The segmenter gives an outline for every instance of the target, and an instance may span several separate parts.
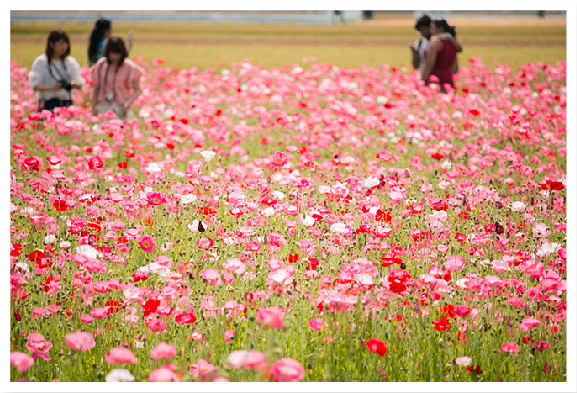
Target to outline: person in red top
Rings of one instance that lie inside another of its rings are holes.
[[[426,61],[425,70],[421,78],[427,86],[430,82],[430,76],[433,75],[438,78],[441,88],[441,92],[446,93],[446,84],[454,89],[454,85],[452,76],[456,65],[456,53],[462,51],[462,48],[456,48],[461,50],[456,50],[453,43],[455,35],[455,29],[447,24],[446,20],[435,20],[431,25],[431,39]]]
[[[104,49],[104,56],[91,68],[92,78],[94,83],[92,105],[92,112],[93,116],[105,113],[112,110],[120,120],[130,120],[132,113],[130,109],[132,105],[141,92],[140,83],[140,79],[144,74],[144,70],[136,64],[127,58],[128,54],[123,40],[119,37],[110,37]]]

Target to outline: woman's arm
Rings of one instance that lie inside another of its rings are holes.
[[[451,45],[455,51],[459,53],[463,51],[463,49],[461,45],[453,36],[449,35],[448,35],[446,39]]]
[[[137,79],[135,79],[133,83],[133,87],[134,91],[130,98],[125,102],[123,107],[124,113],[125,114],[127,113],[126,112],[132,105],[136,99],[141,93],[140,85],[140,81],[138,77]]]
[[[92,90],[92,115],[95,116],[97,115],[97,107],[98,101],[97,103],[98,89],[98,85],[99,84],[95,83]]]
[[[455,51],[459,53],[463,51],[462,45],[457,41],[454,37],[447,33],[442,33],[431,37],[431,42],[441,41],[445,40],[450,43],[452,47]]]
[[[85,82],[84,78],[82,78],[80,71],[80,67],[77,61],[73,58],[68,58],[70,59],[66,59],[69,61],[71,80],[71,85],[73,89],[81,89],[83,86]]]
[[[440,41],[436,41],[431,41],[428,53],[426,57],[426,61],[425,68],[424,72],[422,76],[422,80],[425,81],[426,86],[429,84],[429,80],[431,73],[434,68],[436,61],[436,59],[441,47]]]
[[[62,87],[60,83],[57,83],[53,84],[39,84],[35,86],[34,86],[33,90],[36,91],[45,91],[60,90]]]
[[[412,53],[412,64],[414,69],[418,69],[420,64],[419,63],[419,54],[417,50],[412,46],[410,44],[410,48]]]

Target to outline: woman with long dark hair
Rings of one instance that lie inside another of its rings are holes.
[[[112,24],[110,20],[105,18],[101,18],[97,20],[94,26],[89,39],[88,53],[88,61],[91,66],[97,62],[103,55],[105,46],[108,39],[112,33]]]
[[[81,89],[85,82],[80,73],[80,67],[76,59],[70,56],[71,48],[69,37],[65,31],[58,29],[51,32],[48,37],[44,54],[37,57],[34,61],[29,76],[29,88],[35,92],[39,102],[38,110],[52,110],[57,107],[67,107],[72,105],[72,89]]]
[[[431,23],[431,37],[430,45],[426,60],[425,70],[422,76],[422,80],[424,80],[427,86],[430,82],[430,76],[433,75],[439,80],[442,92],[446,92],[445,84],[454,89],[454,85],[452,76],[455,69],[456,61],[456,51],[452,43],[456,35],[454,27],[448,25],[445,19],[440,20],[436,20]],[[442,39],[449,36],[450,35],[449,39]]]
[[[122,120],[130,119],[132,115],[130,108],[141,92],[140,85],[140,80],[144,73],[143,69],[127,58],[128,54],[125,44],[122,38],[118,37],[110,37],[104,50],[104,55],[91,69],[93,83],[94,81],[92,104],[92,113],[94,116],[111,111],[115,112],[116,117]]]

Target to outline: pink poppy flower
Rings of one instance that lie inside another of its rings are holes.
[[[166,322],[160,319],[153,319],[146,323],[146,325],[152,332],[157,333],[162,333],[166,332],[167,326]]]
[[[304,368],[299,362],[294,359],[290,358],[283,358],[271,364],[270,374],[273,382],[296,382],[302,380],[304,377]]]
[[[222,283],[219,272],[217,270],[211,269],[206,269],[201,272],[201,277],[211,285],[213,286],[218,285]]]
[[[34,363],[34,359],[28,355],[24,353],[20,352],[10,352],[10,362],[11,366],[16,367],[18,372],[20,374],[25,372],[32,367]]]
[[[452,257],[448,257],[446,262],[445,263],[445,268],[449,271],[457,271],[463,269],[465,266],[466,262],[465,258],[464,258],[460,256],[450,256]]]
[[[66,343],[72,350],[85,352],[95,346],[95,342],[93,337],[91,333],[87,333],[77,330],[76,332],[67,334],[65,337]]]
[[[202,237],[204,238],[199,239],[196,246],[204,250],[209,250],[213,245],[213,241],[211,238],[207,237]]]
[[[280,329],[284,328],[283,321],[282,322],[283,313],[282,309],[276,305],[275,307],[261,308],[257,312],[257,319],[261,325],[267,327],[271,329]]]
[[[454,310],[457,315],[463,317],[465,317],[473,310],[469,308],[466,306],[458,305],[454,307]]]
[[[235,331],[233,330],[227,330],[224,334],[225,343],[227,344],[233,341],[233,339],[235,336]]]
[[[282,152],[276,151],[269,157],[270,161],[270,166],[275,167],[273,168],[278,168],[282,167],[288,163],[288,156],[287,154]]]
[[[468,366],[472,364],[472,358],[465,356],[454,359],[453,361],[455,364],[463,366]]]
[[[165,358],[170,358],[176,355],[177,351],[175,347],[173,345],[162,342],[161,342],[157,344],[155,348],[150,351],[150,354],[153,360],[157,360]]]
[[[139,245],[141,249],[148,253],[151,253],[155,251],[156,246],[154,237],[153,237],[149,235],[145,235],[141,236],[138,242]]]
[[[535,348],[539,350],[541,352],[546,349],[551,347],[551,345],[549,342],[545,341],[536,341],[535,344]]]
[[[539,326],[541,323],[541,321],[537,319],[531,317],[527,317],[522,320],[522,321],[519,328],[521,331],[525,332],[532,328]]]
[[[154,206],[163,204],[167,202],[167,200],[165,196],[161,193],[157,191],[147,193],[146,197],[147,201],[149,204]]]
[[[319,331],[323,329],[324,325],[324,322],[322,318],[315,318],[309,321],[309,327],[313,330]]]
[[[93,317],[89,315],[83,315],[78,319],[83,322],[89,324],[93,321]]]
[[[190,366],[189,370],[193,377],[198,378],[202,378],[200,377],[206,376],[212,372],[217,370],[217,368],[204,359],[198,358],[195,363]]]
[[[518,353],[520,350],[519,345],[513,342],[506,342],[502,344],[501,349],[502,352],[513,353]]]
[[[177,374],[172,370],[168,368],[163,367],[152,371],[149,376],[149,382],[179,382],[180,380]]]
[[[138,360],[134,354],[130,350],[123,347],[116,347],[110,349],[110,353],[104,354],[104,358],[107,363],[112,364],[134,364],[138,362]]]
[[[108,310],[104,307],[100,308],[96,308],[91,310],[90,313],[94,318],[101,319],[107,316],[108,314]]]

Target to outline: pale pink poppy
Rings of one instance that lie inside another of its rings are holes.
[[[176,349],[173,345],[162,342],[161,342],[157,344],[155,348],[150,351],[150,354],[153,360],[157,360],[165,358],[170,358],[176,355],[177,351]]]
[[[196,361],[196,363],[191,365],[189,369],[190,372],[193,377],[200,378],[209,374],[212,372],[217,370],[216,366],[213,365],[204,359],[198,358]]]
[[[24,353],[20,352],[10,352],[10,362],[11,366],[16,367],[19,374],[21,374],[25,372],[32,367],[34,363],[34,359],[28,355]]]
[[[284,328],[283,321],[282,322],[283,312],[281,308],[277,306],[273,307],[263,308],[258,309],[256,317],[260,324],[271,329],[280,329]]]
[[[450,256],[452,257],[448,257],[446,262],[445,263],[445,268],[449,271],[457,271],[463,269],[465,266],[466,262],[465,258],[464,258],[460,256]]]
[[[197,243],[197,247],[202,248],[200,249],[206,250],[210,249],[213,245],[213,241],[211,238],[207,237],[202,237],[204,238],[199,239]]]
[[[91,333],[81,332],[79,329],[77,332],[66,334],[65,339],[66,343],[72,350],[85,352],[95,346],[95,342],[93,337]]]
[[[168,368],[163,367],[152,371],[149,376],[149,382],[178,382],[180,381],[178,377],[175,372]]]
[[[109,353],[104,354],[104,358],[107,363],[112,364],[134,364],[138,362],[138,360],[134,354],[130,350],[123,347],[114,347],[116,348],[111,348]]]
[[[223,337],[224,336],[225,343],[227,344],[233,341],[233,339],[235,336],[235,331],[233,330],[228,330],[224,333]]]

